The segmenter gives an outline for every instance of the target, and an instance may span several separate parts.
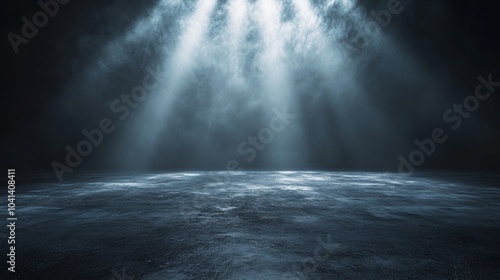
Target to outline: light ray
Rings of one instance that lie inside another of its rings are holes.
[[[287,55],[284,44],[285,44],[283,30],[281,27],[281,19],[282,7],[275,1],[263,0],[259,0],[255,5],[257,19],[263,42],[262,51],[259,62],[262,72],[262,83],[266,96],[273,102],[279,104],[287,101],[287,97],[291,96],[290,81],[286,63]]]
[[[264,96],[260,97],[264,100],[269,100],[267,106],[266,110],[292,110],[296,112],[297,100],[293,97],[294,93],[290,70],[291,55],[286,46],[286,38],[291,36],[292,30],[289,24],[282,22],[282,1],[259,0],[255,5],[255,15],[262,39],[262,47],[259,62],[261,76],[260,80]],[[271,166],[283,167],[306,161],[304,155],[308,151],[297,147],[303,147],[303,137],[298,133],[302,128],[302,124],[297,117],[293,124],[294,130],[290,129],[280,133],[279,137],[276,137],[272,144],[274,147],[262,155],[265,161]],[[291,153],[290,150],[295,150],[295,153]]]
[[[229,54],[228,58],[229,62],[228,68],[231,74],[231,82],[236,86],[242,86],[244,83],[243,68],[244,58],[242,52],[242,44],[246,34],[248,22],[247,20],[248,10],[248,5],[246,0],[233,0],[229,5],[229,17],[227,25],[227,33],[229,37],[229,47],[228,45]]]
[[[325,79],[329,80],[340,67],[341,57],[342,57],[339,51],[332,48],[332,42],[328,38],[324,32],[324,27],[321,18],[316,15],[308,0],[292,0],[297,14],[297,20],[294,29],[296,30],[293,45],[298,57],[305,57],[305,60],[309,62],[323,75]],[[299,65],[299,67],[303,67],[305,65]]]
[[[181,90],[185,87],[186,83],[185,81],[196,59],[197,49],[201,44],[208,29],[210,18],[217,3],[217,0],[200,0],[197,4],[194,12],[180,30],[185,30],[180,37],[176,48],[172,54],[166,54],[170,59],[167,63],[166,75],[158,91],[151,94],[143,114],[138,116],[134,123],[133,128],[128,132],[130,135],[124,139],[134,139],[144,147],[141,151],[140,155],[133,154],[134,160],[134,164],[139,164],[146,165],[157,147],[156,146],[160,140],[158,136],[165,127],[166,122],[170,116],[169,111]]]

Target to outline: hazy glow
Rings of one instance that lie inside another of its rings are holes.
[[[168,116],[169,108],[175,100],[180,91],[185,87],[185,82],[186,76],[192,68],[196,57],[196,52],[204,38],[208,28],[208,23],[217,2],[216,0],[200,0],[197,4],[195,11],[183,26],[181,27],[184,31],[180,37],[175,51],[171,55],[166,54],[170,59],[167,63],[167,75],[164,82],[152,100],[146,105],[150,108],[135,122],[135,127],[126,141],[130,141],[129,139],[138,137],[142,143],[149,147],[135,160],[147,163],[148,159],[154,152],[154,148],[159,140],[158,135],[164,129],[165,119]],[[145,123],[150,125],[144,127]],[[140,136],[137,136],[138,132]]]
[[[244,53],[242,53],[242,43],[244,43],[245,35],[247,34],[248,22],[248,6],[246,0],[234,0],[230,2],[228,9],[229,17],[227,26],[228,46],[228,58],[229,62],[228,66],[228,70],[232,76],[231,81],[236,86],[240,86],[244,84],[244,80],[245,78],[242,72],[242,69],[244,61]]]
[[[209,91],[213,90],[218,92],[213,98],[206,123],[219,123],[220,117],[231,118],[231,100],[237,100],[238,95],[244,94],[250,105],[264,108],[270,112],[275,108],[296,107],[299,103],[293,76],[307,78],[299,88],[304,93],[311,94],[317,82],[309,72],[317,72],[327,82],[339,68],[340,54],[332,48],[331,40],[326,35],[321,19],[314,10],[308,0],[291,0],[290,2],[261,0],[251,3],[246,0],[232,0],[220,6],[226,17],[216,14],[217,0],[199,0],[196,5],[192,14],[185,20],[181,21],[176,47],[172,50],[164,50],[166,75],[163,84],[154,97],[146,102],[147,109],[134,120],[135,124],[123,141],[138,141],[143,147],[140,154],[134,156],[134,162],[142,162],[147,165],[148,158],[152,158],[158,145],[165,145],[160,136],[161,132],[168,128],[168,121],[174,117],[171,112],[178,100],[183,98],[180,94],[190,86],[200,84],[192,78],[200,70],[214,78],[200,88]],[[294,161],[305,161],[298,151],[292,155],[288,151],[303,142],[303,135],[288,136],[276,141],[276,147],[264,156],[267,161],[276,163]],[[148,19],[140,24],[129,34],[129,38],[135,38],[161,21],[161,14],[165,12],[165,8],[178,2],[162,1],[152,13]],[[295,10],[295,19],[291,21],[283,21],[285,7]],[[347,6],[349,1],[342,1],[343,9]],[[298,127],[302,126],[301,122],[294,124]],[[249,39],[248,34],[254,35]]]
[[[330,79],[333,71],[337,70],[341,55],[333,50],[328,38],[325,34],[323,28],[323,24],[320,18],[315,13],[308,0],[292,0],[296,11],[298,20],[294,27],[294,31],[299,34],[299,35],[294,43],[296,50],[309,58],[309,61],[313,61],[315,67],[319,67],[320,73]]]
[[[281,26],[281,22],[282,8],[277,1],[259,0],[256,4],[256,15],[263,40],[262,52],[260,59],[260,64],[263,76],[263,85],[266,95],[276,102],[283,102],[285,98],[291,94],[289,85],[290,83],[288,75],[286,62],[287,58],[287,54],[284,47],[284,35]]]
[[[195,52],[204,38],[204,36],[207,30],[210,17],[217,1],[215,0],[205,0],[199,1],[195,12],[183,28],[186,32],[181,36],[177,49],[171,56],[172,59],[169,64],[170,69],[169,73],[173,76],[170,76],[168,85],[172,85],[172,90],[168,93],[174,93],[178,86],[183,83],[184,76],[191,67],[195,56]]]
[[[376,51],[389,42],[381,35],[376,38],[368,38],[372,44],[359,57],[352,53],[357,28],[366,26],[367,14],[358,8],[355,1],[341,0],[321,1],[299,0],[201,0],[197,1],[159,0],[149,10],[126,30],[98,44],[83,37],[80,48],[84,49],[102,46],[84,69],[75,75],[65,90],[65,109],[83,119],[86,112],[79,114],[73,112],[75,100],[82,91],[90,98],[99,95],[102,99],[94,102],[110,103],[125,94],[142,81],[134,79],[146,72],[145,66],[160,67],[163,71],[159,88],[148,93],[147,97],[130,110],[130,117],[123,121],[117,120],[117,130],[109,162],[129,163],[133,166],[147,166],[152,160],[160,166],[162,162],[188,161],[185,166],[195,162],[207,162],[221,159],[222,163],[209,164],[223,170],[226,160],[235,159],[242,163],[253,161],[258,166],[281,167],[280,163],[304,163],[309,156],[310,151],[327,146],[329,155],[341,154],[352,146],[346,153],[359,155],[359,160],[364,160],[362,148],[358,147],[362,141],[355,124],[367,127],[365,115],[379,129],[386,130],[383,115],[366,97],[368,91],[360,81],[369,79],[363,69],[372,62]],[[239,144],[268,127],[276,109],[286,108],[298,115],[288,127],[278,134],[251,160],[238,150]],[[394,60],[406,65],[391,64],[394,74],[411,64],[411,69],[418,69],[403,52],[393,51]],[[331,159],[323,159],[330,165]],[[334,145],[341,142],[343,147]]]
[[[325,7],[328,8],[329,8],[335,5],[339,5],[346,9],[350,9],[354,7],[355,3],[355,0],[329,0]]]

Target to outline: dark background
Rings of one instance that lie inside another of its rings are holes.
[[[405,81],[397,80],[381,83],[382,77],[390,78],[393,72],[384,70],[384,61],[392,59],[390,54],[380,55],[369,61],[358,73],[365,88],[369,89],[371,106],[376,106],[392,123],[390,133],[383,133],[369,123],[370,116],[359,113],[353,123],[357,142],[348,149],[342,146],[348,144],[339,138],[334,119],[323,124],[324,139],[315,137],[314,130],[308,131],[308,163],[278,167],[294,169],[369,170],[397,171],[397,156],[401,154],[406,157],[415,147],[413,140],[427,138],[435,127],[450,127],[442,121],[442,114],[455,103],[461,103],[466,96],[474,93],[479,74],[485,77],[492,73],[494,80],[500,80],[499,56],[500,52],[497,3],[492,1],[414,1],[382,32],[410,51],[413,60],[419,61],[427,73],[445,86],[434,93],[440,97],[430,102],[428,96],[405,86]],[[5,168],[14,168],[27,172],[52,172],[51,163],[55,160],[64,162],[66,144],[74,146],[82,137],[80,131],[84,128],[94,128],[107,108],[100,100],[73,100],[78,116],[70,113],[73,109],[63,108],[57,105],[67,81],[85,68],[89,58],[100,51],[99,43],[112,39],[126,30],[152,7],[155,1],[72,1],[61,7],[61,11],[26,45],[21,45],[19,54],[15,54],[6,36],[9,32],[20,33],[22,16],[30,17],[41,8],[33,1],[9,1],[2,1],[2,91],[2,111],[4,123],[1,134],[2,161]],[[423,166],[422,170],[453,170],[500,171],[500,132],[499,89],[456,131],[447,130],[449,138]],[[225,163],[234,157],[237,144],[245,139],[235,137],[234,141],[222,141],[228,152],[202,161],[190,162],[190,148],[179,141],[178,145],[166,154],[159,151],[157,160],[147,168],[154,170],[205,169],[225,169]],[[152,47],[147,52],[142,49],[133,50],[133,60],[108,80],[109,95],[104,97],[108,102],[120,94],[121,90],[130,86],[123,80],[131,80],[144,74],[138,64],[144,65],[153,60],[156,49]],[[119,133],[110,136],[85,162],[80,170],[103,171],[135,170],[122,168],[106,157],[106,151],[112,148]],[[386,1],[360,1],[366,11],[384,6]],[[256,161],[244,167],[250,169],[273,169],[261,161]],[[328,116],[329,112],[326,108],[318,108],[319,115]],[[395,93],[400,91],[416,91],[404,97]],[[331,152],[330,145],[335,145],[337,152]],[[353,105],[353,110],[362,104]]]

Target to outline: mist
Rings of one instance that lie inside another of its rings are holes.
[[[68,145],[76,151],[79,142],[87,139],[82,130],[95,130],[103,119],[109,119],[116,130],[104,135],[101,143],[82,159],[79,168],[101,170],[244,169],[372,169],[397,170],[399,155],[406,155],[415,147],[414,140],[428,137],[433,128],[442,126],[442,116],[446,109],[473,91],[477,76],[488,72],[471,72],[466,83],[453,73],[449,60],[439,56],[439,50],[428,51],[420,45],[422,36],[409,32],[415,27],[414,14],[424,13],[423,19],[435,23],[438,31],[449,3],[427,3],[425,9],[410,1],[313,1],[301,0],[251,1],[239,0],[173,1],[161,0],[128,6],[124,3],[94,4],[92,13],[77,13],[73,24],[64,28],[70,31],[56,41],[59,49],[66,50],[66,55],[54,61],[58,82],[37,117],[38,129],[34,133],[47,148],[39,165],[47,168],[55,161],[65,164]],[[455,146],[449,146],[428,165],[438,167],[446,163],[447,153]],[[473,127],[469,126],[458,133],[459,143]],[[493,123],[483,133],[497,137]],[[478,145],[474,142],[468,148],[469,152]]]

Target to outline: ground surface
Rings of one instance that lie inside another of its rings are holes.
[[[74,177],[63,183],[49,183],[43,180],[19,186],[16,200],[18,213],[16,278],[9,275],[7,279],[287,279],[500,279],[500,177],[477,174],[423,174],[411,176],[387,173],[275,172],[241,172],[229,176],[213,172],[190,172],[126,176],[110,175],[90,175]],[[7,250],[4,238],[0,247],[3,256]],[[0,200],[7,201],[3,193]]]

